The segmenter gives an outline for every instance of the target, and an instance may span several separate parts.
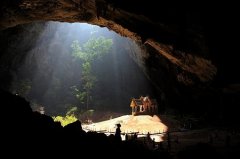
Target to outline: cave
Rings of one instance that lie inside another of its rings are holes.
[[[159,2],[152,0],[148,1],[102,0],[47,0],[43,1],[37,0],[2,0],[0,10],[0,45],[1,51],[0,56],[1,102],[2,116],[4,123],[4,134],[10,140],[3,144],[13,146],[11,151],[17,151],[23,142],[28,144],[27,148],[31,151],[38,153],[36,149],[40,148],[39,142],[43,141],[46,145],[43,155],[49,152],[53,154],[59,152],[53,147],[46,143],[68,143],[80,142],[79,148],[75,147],[67,147],[65,152],[78,151],[85,152],[90,151],[87,147],[91,146],[92,151],[100,152],[104,146],[115,153],[120,152],[123,157],[130,147],[134,147],[133,154],[142,149],[143,155],[162,156],[169,158],[174,157],[168,151],[162,150],[159,143],[158,149],[150,152],[143,147],[137,142],[126,142],[119,144],[101,134],[89,133],[84,133],[80,122],[76,122],[63,128],[58,124],[53,122],[52,118],[32,111],[27,99],[20,97],[17,92],[11,91],[12,83],[16,78],[15,73],[26,59],[31,63],[39,61],[31,61],[27,53],[33,49],[33,44],[37,42],[36,35],[41,33],[41,29],[50,23],[66,23],[70,25],[74,23],[85,23],[114,31],[120,36],[130,39],[132,45],[128,43],[123,46],[132,49],[132,53],[128,55],[136,70],[142,73],[142,77],[147,81],[150,95],[157,99],[159,106],[158,111],[159,115],[171,116],[185,126],[191,124],[190,128],[197,132],[207,129],[204,139],[199,141],[197,136],[191,137],[199,143],[188,146],[184,145],[184,149],[180,149],[175,157],[180,158],[201,158],[209,152],[210,157],[230,158],[238,154],[239,146],[239,122],[238,107],[240,103],[240,80],[237,74],[239,66],[237,55],[238,47],[237,38],[239,34],[239,24],[237,24],[238,12],[237,5],[218,2],[217,6],[205,2],[184,4],[184,2],[164,1]],[[166,143],[163,147],[172,142],[178,141],[172,138],[172,141]],[[39,84],[47,84],[43,81],[38,81]],[[29,145],[37,146],[35,150]],[[42,94],[34,94],[40,98]],[[170,127],[171,121],[166,123]],[[115,110],[121,109],[118,105]],[[227,9],[231,9],[227,12],[223,12]],[[11,149],[7,145],[5,149]],[[54,26],[51,30],[56,31]],[[24,76],[24,72],[19,75]],[[179,141],[181,145],[181,137]]]

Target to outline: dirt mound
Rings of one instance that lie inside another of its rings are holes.
[[[88,125],[84,126],[85,129],[96,131],[101,131],[114,133],[116,129],[116,124],[120,123],[121,125],[121,132],[124,133],[132,133],[136,132],[139,135],[145,135],[149,132],[151,134],[162,133],[167,131],[169,129],[168,128],[165,124],[161,122],[161,119],[157,116],[142,115],[136,116],[129,115],[125,115],[116,118]],[[155,136],[155,141],[161,141],[162,135],[160,134],[157,135],[159,136]]]

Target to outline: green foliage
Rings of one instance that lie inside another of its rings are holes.
[[[94,38],[90,38],[84,45],[83,43],[83,47],[80,47],[80,45],[78,41],[77,40],[73,41],[72,45],[71,46],[73,50],[72,55],[76,58],[80,59],[85,62],[91,62],[95,59],[97,59],[108,53],[113,42],[112,43],[112,39],[107,39],[101,36],[102,37]]]
[[[70,87],[73,89],[73,93],[78,100],[83,104],[85,103],[85,98],[87,97],[87,93],[86,92],[82,92],[75,86]]]
[[[77,111],[79,109],[75,106],[71,108],[67,111],[66,115],[74,115]]]
[[[100,37],[96,38],[92,38],[87,41],[83,46],[84,53],[85,52],[87,52],[90,59],[88,60],[92,61],[91,60],[99,58],[108,53],[109,50],[112,44],[112,39],[106,39],[103,37]]]
[[[92,109],[90,109],[88,110],[84,113],[88,115],[86,116],[92,117],[94,113],[94,110]]]
[[[94,87],[94,85],[97,80],[95,76],[92,72],[92,62],[97,59],[99,59],[104,55],[108,53],[111,47],[112,43],[112,39],[107,39],[103,37],[100,37],[96,38],[91,38],[81,47],[78,41],[73,41],[72,45],[71,46],[73,50],[71,55],[75,57],[75,59],[80,59],[82,63],[82,88],[81,90],[74,86],[74,94],[78,100],[82,103],[85,103],[88,110],[88,105],[90,101],[91,97],[91,92]]]
[[[83,122],[88,122],[92,117],[94,113],[94,110],[92,109],[91,109],[84,111],[84,110],[79,113],[79,120],[81,120]]]
[[[55,122],[60,122],[63,127],[78,120],[74,115],[67,115],[64,117],[65,116],[60,116],[52,117]]]
[[[86,57],[87,59],[86,54],[83,53],[78,40],[77,40],[73,41],[73,42],[71,46],[73,50],[72,53],[73,56],[78,59],[78,58],[81,59],[86,59]]]

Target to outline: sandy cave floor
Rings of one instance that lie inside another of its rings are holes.
[[[172,152],[177,152],[191,145],[194,145],[198,143],[206,143],[214,147],[218,152],[224,153],[229,150],[226,147],[226,136],[230,134],[230,149],[240,143],[240,133],[236,133],[232,134],[230,131],[213,128],[208,128],[196,129],[184,131],[172,131],[176,129],[180,125],[175,121],[170,121],[170,118],[163,116],[161,121],[161,116],[156,116],[142,115],[136,116],[129,115],[125,115],[112,119],[86,125],[81,125],[85,131],[91,131],[104,132],[106,135],[115,134],[116,124],[121,123],[122,140],[125,140],[125,133],[132,134],[137,131],[138,137],[146,137],[148,132],[153,135],[149,136],[156,142],[163,142],[163,147],[167,148],[167,143],[166,138],[167,138],[164,132],[170,131],[171,133],[171,142]],[[211,143],[210,141],[209,136],[214,136]]]
[[[121,127],[122,139],[125,140],[125,133],[132,134],[136,132],[138,135],[138,137],[142,137],[147,135],[148,132],[153,135],[149,136],[157,142],[164,140],[162,139],[163,135],[159,133],[163,133],[168,131],[168,127],[163,123],[161,121],[159,117],[155,115],[154,116],[146,115],[133,116],[131,115],[125,115],[112,119],[88,125],[83,125],[83,129],[86,131],[101,131],[108,135],[116,133],[115,132],[116,128],[116,124],[121,124]]]

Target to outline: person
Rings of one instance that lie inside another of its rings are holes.
[[[129,140],[128,139],[128,134],[126,132],[125,137],[125,141]]]
[[[147,139],[149,142],[151,138],[150,137],[150,133],[148,131],[147,135]]]
[[[136,140],[137,140],[137,133],[134,133],[133,139]]]
[[[155,145],[156,147],[155,142],[155,137],[154,139],[153,137],[152,142],[153,149],[155,149]]]
[[[117,141],[121,141],[121,129],[120,131],[121,124],[117,124],[117,126],[115,134],[115,138]]]

